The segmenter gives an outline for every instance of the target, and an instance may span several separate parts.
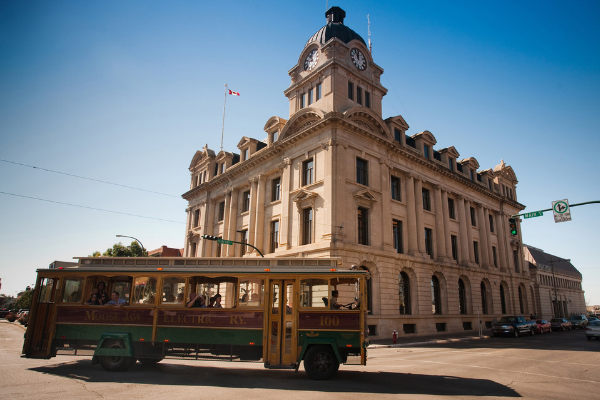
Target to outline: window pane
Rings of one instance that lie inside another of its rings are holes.
[[[264,281],[261,279],[251,278],[249,279],[240,279],[240,282],[238,296],[238,307],[254,307],[263,305],[264,291]]]
[[[334,278],[330,280],[331,293],[329,293],[329,309],[351,309],[356,308],[359,304],[359,283],[357,279],[353,278]]]
[[[329,307],[328,281],[324,279],[305,279],[300,282],[300,307],[315,307],[322,308]]]
[[[183,305],[184,303],[185,278],[177,277],[166,277],[163,281],[162,304],[174,304]]]
[[[84,286],[84,278],[74,277],[66,277],[65,280],[65,284],[62,301],[72,303],[81,303]]]
[[[155,300],[157,279],[154,277],[137,277],[134,281],[134,286],[133,299],[132,304],[154,304]]]

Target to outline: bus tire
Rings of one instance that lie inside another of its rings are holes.
[[[100,356],[99,361],[101,365],[106,371],[115,372],[122,371],[129,368],[135,364],[135,358],[131,357],[113,356]],[[116,348],[120,349],[125,348],[123,344],[119,342],[115,342],[105,347],[110,348]]]
[[[310,348],[306,353],[304,360],[304,369],[311,379],[316,380],[323,380],[331,378],[336,373],[339,368],[339,363],[333,351],[330,346],[317,345]]]

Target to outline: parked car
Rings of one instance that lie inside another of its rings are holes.
[[[569,317],[569,321],[573,324],[573,328],[576,329],[578,328],[583,330],[588,323],[587,317],[584,315],[573,315]]]
[[[0,308],[0,318],[4,318],[8,315],[10,310],[6,308],[2,308],[1,310]]]
[[[589,316],[587,317],[588,321],[589,322],[596,321],[600,321],[600,319],[595,316]]]
[[[535,333],[535,321],[526,320],[524,316],[504,316],[497,322],[493,324],[492,328],[492,332],[493,336],[506,335],[510,335],[516,337],[522,334],[529,333],[527,334],[534,335]]]
[[[21,325],[26,326],[28,325],[28,319],[29,311],[27,310],[25,311],[23,311],[18,319],[18,321]]]
[[[542,334],[547,333],[552,333],[552,328],[551,323],[546,320],[540,319],[539,319],[535,321],[535,329],[536,333]]]
[[[553,330],[560,330],[564,331],[568,330],[572,330],[572,323],[567,320],[563,318],[554,318],[552,319],[551,320],[551,326]]]
[[[595,338],[600,339],[600,321],[591,321],[585,328],[585,333],[588,340],[592,340],[592,337],[597,337]]]

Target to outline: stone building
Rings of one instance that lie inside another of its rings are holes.
[[[546,253],[542,250],[528,245],[523,245],[524,257],[529,269],[531,277],[531,291],[536,314],[541,318],[568,317],[573,314],[587,314],[587,310],[582,285],[582,275],[568,260]]]
[[[477,330],[479,318],[489,325],[494,317],[509,313],[528,314],[533,310],[528,271],[523,261],[520,237],[510,235],[507,219],[525,208],[517,200],[517,178],[512,168],[503,162],[493,168],[481,169],[475,157],[459,159],[459,152],[453,147],[434,149],[436,138],[429,130],[407,136],[408,125],[401,116],[382,118],[382,99],[388,91],[379,81],[384,69],[375,63],[363,38],[342,23],[346,13],[336,6],[326,12],[327,24],[310,37],[289,73],[292,84],[283,92],[289,101],[289,119],[272,116],[264,126],[264,141],[242,136],[236,153],[222,151],[217,154],[206,146],[195,154],[190,165],[191,187],[183,196],[189,203],[184,256],[189,257],[258,257],[257,253],[239,245],[228,246],[201,239],[202,234],[246,242],[273,256],[320,257],[339,256],[347,267],[354,264],[370,271],[369,306],[369,328],[371,337],[389,337],[394,328],[402,335]]]

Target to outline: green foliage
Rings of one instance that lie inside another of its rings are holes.
[[[124,246],[121,242],[114,244],[112,248],[109,248],[101,255],[107,257],[143,257],[147,256],[147,252],[144,250],[142,248],[137,241],[132,241],[129,247]],[[100,256],[100,253],[96,251],[92,255],[92,257]]]
[[[24,293],[18,300],[15,307],[17,309],[29,309],[31,305],[32,296],[33,294],[33,290],[29,290],[25,292]]]

